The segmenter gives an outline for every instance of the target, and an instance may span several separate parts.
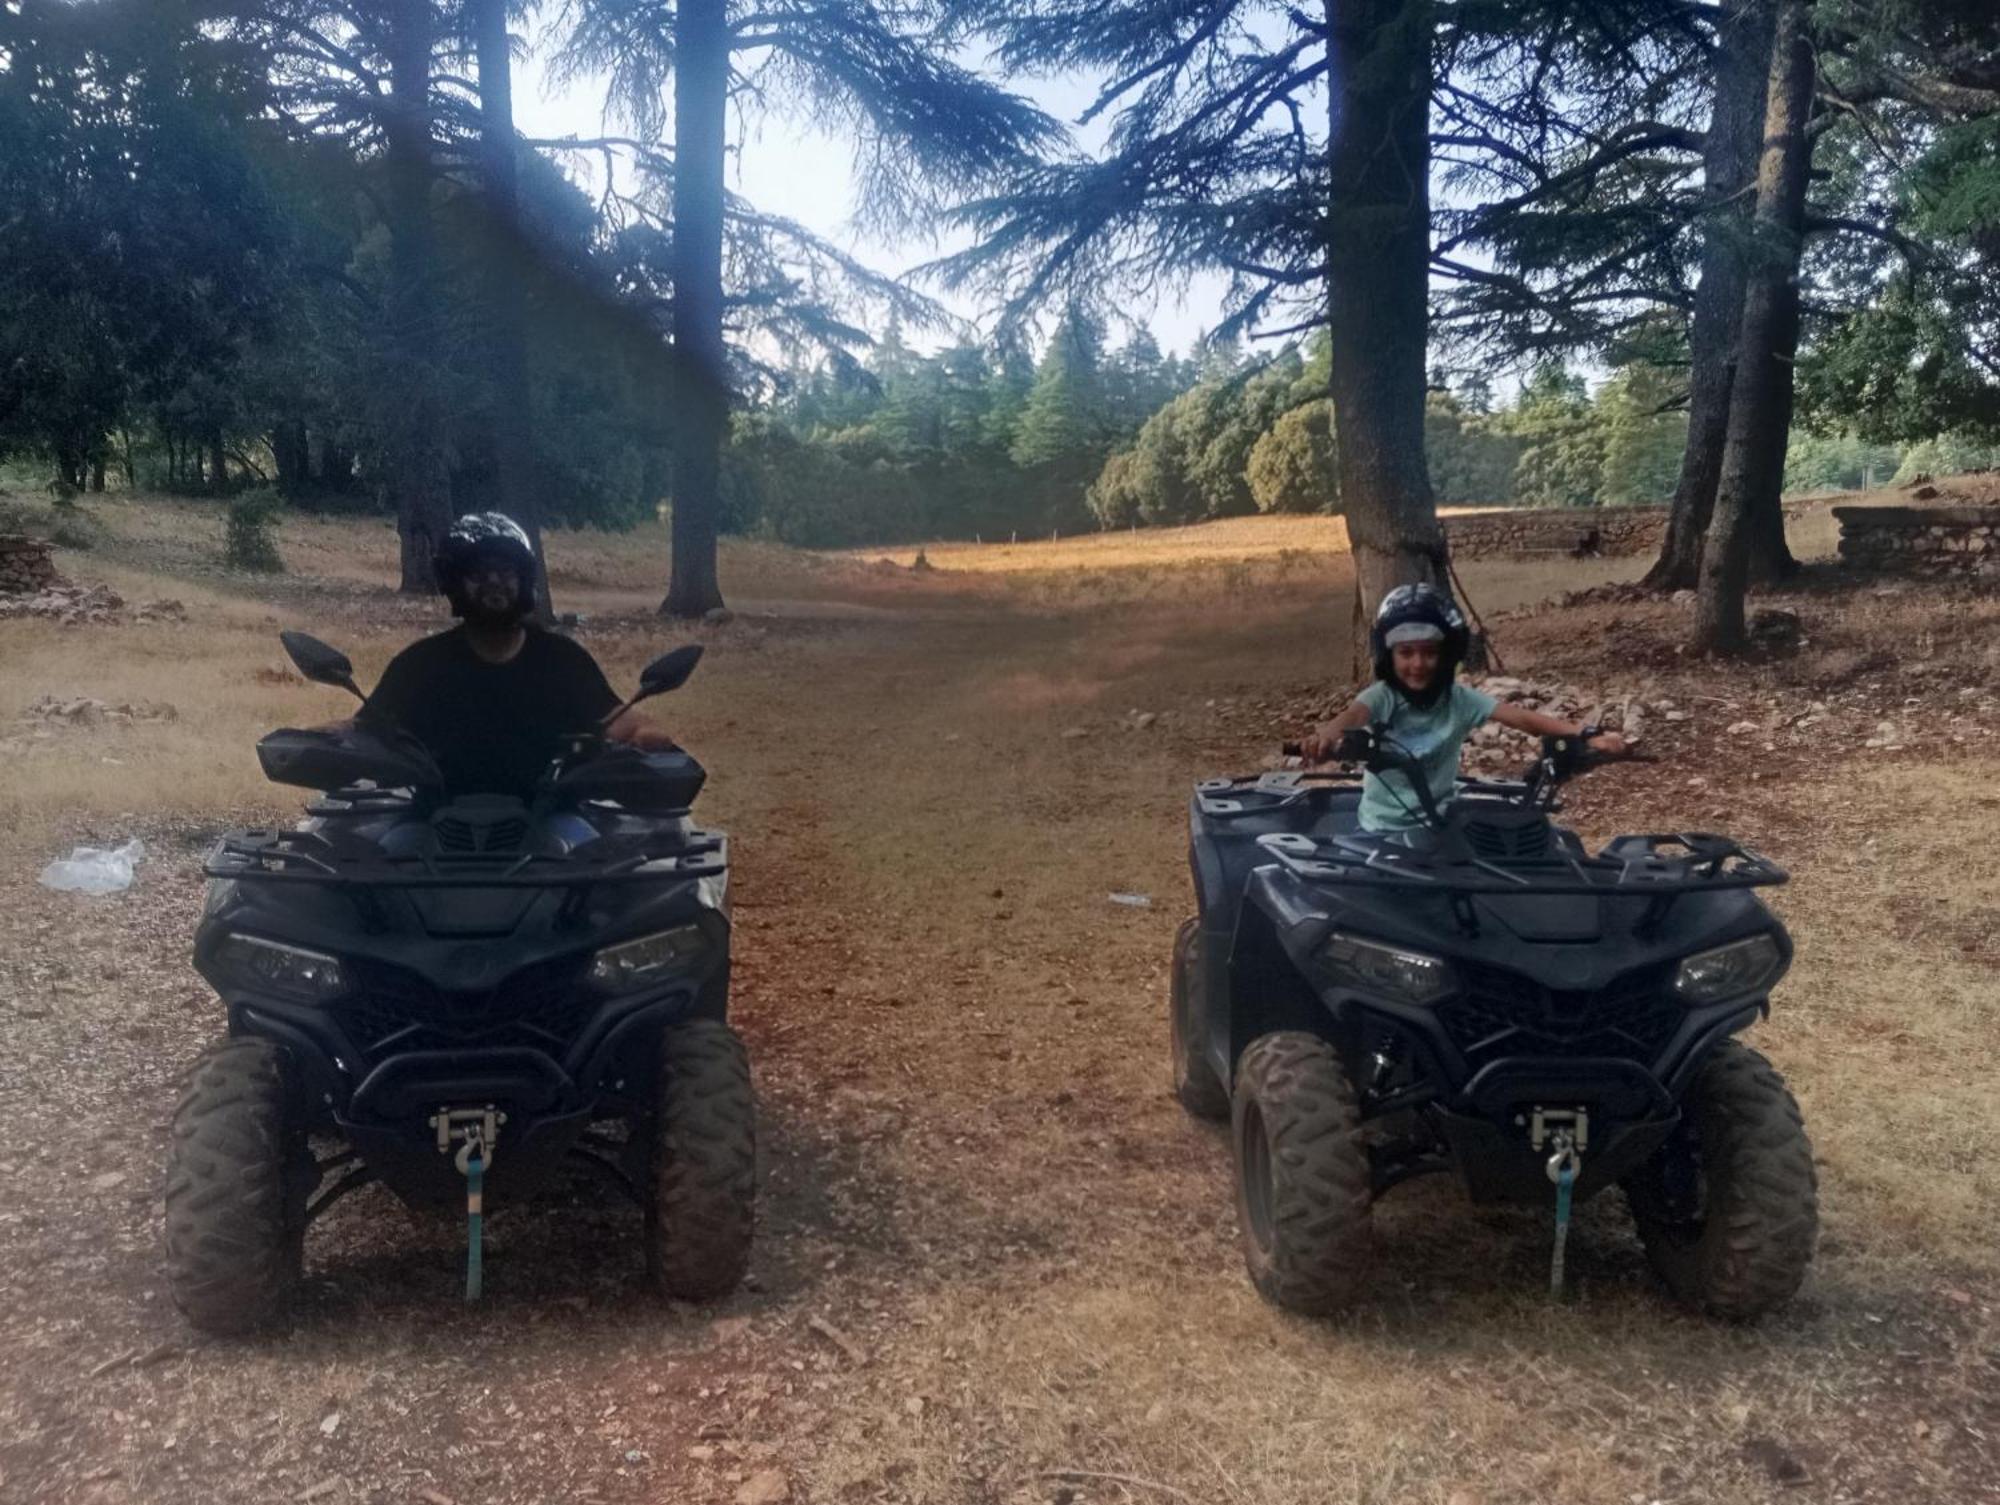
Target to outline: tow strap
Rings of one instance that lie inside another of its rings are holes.
[[[480,1300],[483,1287],[483,1175],[488,1159],[486,1149],[476,1138],[469,1138],[457,1157],[457,1163],[465,1175],[467,1191],[467,1254],[465,1299],[469,1302]]]
[[[1560,1299],[1564,1288],[1566,1245],[1571,1220],[1572,1192],[1580,1162],[1572,1137],[1566,1130],[1558,1130],[1551,1138],[1554,1148],[1547,1162],[1546,1171],[1556,1188],[1554,1234],[1550,1274],[1550,1295]]]
[[[436,1133],[439,1153],[451,1153],[454,1141],[458,1142],[453,1162],[466,1183],[467,1251],[465,1299],[469,1302],[480,1300],[483,1288],[483,1177],[492,1162],[501,1125],[506,1121],[506,1115],[489,1105],[479,1109],[442,1109],[429,1120]]]

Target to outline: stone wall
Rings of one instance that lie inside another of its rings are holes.
[[[0,595],[31,595],[61,582],[62,577],[56,572],[48,543],[21,535],[0,534]]]
[[[1585,556],[1633,555],[1657,551],[1664,536],[1668,508],[1660,506],[1592,508],[1524,508],[1448,517],[1442,520],[1454,557],[1461,559],[1505,555],[1559,554]]]
[[[1832,509],[1841,529],[1839,551],[1842,563],[1852,568],[1904,574],[2000,576],[2000,506],[1893,507],[1843,506]]]

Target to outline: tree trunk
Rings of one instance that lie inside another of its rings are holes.
[[[680,0],[675,9],[675,154],[672,330],[683,382],[672,478],[672,559],[669,591],[660,611],[665,615],[693,619],[723,604],[717,570],[720,458],[728,417],[728,374],[722,326],[722,259],[726,100],[730,45],[725,0]]]
[[[486,329],[495,403],[492,419],[497,501],[501,510],[521,524],[529,536],[540,568],[536,584],[536,613],[544,622],[554,620],[543,542],[540,496],[536,482],[527,343],[523,309],[524,281],[519,274],[529,265],[529,250],[520,225],[516,131],[512,106],[511,63],[506,0],[472,0],[481,108],[482,174],[495,235],[495,249],[486,296]]]
[[[107,462],[105,456],[100,453],[93,457],[90,463],[89,490],[94,493],[103,493],[106,489],[106,480]]]
[[[430,81],[435,19],[430,0],[395,0],[390,38],[391,99],[385,117],[391,239],[391,290],[387,336],[392,400],[385,435],[387,492],[395,507],[400,544],[400,591],[425,595],[436,589],[432,558],[450,523],[449,459],[443,442],[444,410],[433,365],[444,334],[438,314],[430,207],[431,161]]]
[[[225,445],[221,428],[212,428],[208,437],[209,464],[208,487],[213,493],[222,494],[227,490],[228,480]]]
[[[1662,551],[1644,583],[1665,591],[1693,588],[1699,580],[1703,542],[1711,518],[1727,437],[1735,348],[1747,274],[1746,247],[1763,124],[1771,47],[1772,15],[1769,0],[1729,0],[1717,25],[1714,97],[1704,148],[1704,210],[1700,274],[1690,331],[1691,362],[1688,433]]]
[[[1428,140],[1433,14],[1432,0],[1328,0],[1330,117],[1327,271],[1338,482],[1356,571],[1356,626],[1368,620],[1385,592],[1403,582],[1446,583],[1446,554],[1424,452],[1429,260]],[[1357,670],[1367,659],[1365,633],[1357,631],[1352,651]]]
[[[310,477],[310,455],[305,423],[298,419],[281,420],[273,428],[269,440],[280,490],[289,496],[297,496],[308,488]]]
[[[324,487],[342,492],[352,490],[354,475],[354,455],[336,438],[328,434],[322,440],[317,476],[319,483]]]
[[[1722,471],[1701,570],[1695,642],[1698,651],[1737,655],[1746,649],[1745,598],[1760,505],[1772,507],[1781,475],[1792,396],[1791,357],[1797,346],[1799,317],[1798,267],[1812,146],[1806,127],[1813,99],[1815,60],[1808,28],[1808,0],[1777,0],[1752,246]]]

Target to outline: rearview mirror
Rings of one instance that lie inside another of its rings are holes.
[[[281,642],[291,660],[305,678],[312,682],[345,688],[361,699],[361,694],[353,679],[352,663],[344,653],[303,632],[288,630],[280,633]]]
[[[703,645],[688,644],[669,651],[648,664],[640,676],[640,693],[637,700],[677,690],[689,679],[704,653]]]

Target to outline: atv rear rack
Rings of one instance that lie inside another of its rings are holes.
[[[665,850],[633,849],[629,843],[618,842],[618,853],[600,858],[541,853],[387,857],[376,851],[345,848],[312,831],[247,831],[223,836],[204,858],[203,871],[209,878],[257,882],[286,882],[373,888],[542,888],[699,878],[723,871],[727,863],[722,836],[701,831]]]
[[[1352,834],[1320,839],[1292,833],[1272,833],[1258,838],[1258,843],[1305,878],[1315,881],[1430,891],[1449,894],[1578,895],[1667,899],[1691,892],[1776,886],[1789,881],[1786,870],[1730,838],[1706,832],[1633,834],[1614,839],[1593,857],[1554,847],[1546,858],[1500,863],[1479,858],[1445,836],[1436,850],[1424,850]]]

